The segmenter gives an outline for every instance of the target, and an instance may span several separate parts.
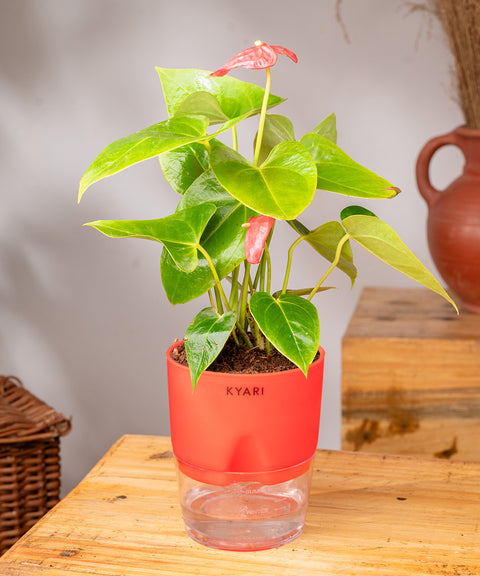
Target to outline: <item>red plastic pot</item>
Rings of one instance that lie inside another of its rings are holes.
[[[320,416],[323,377],[324,351],[320,348],[320,357],[310,367],[307,379],[299,369],[266,374],[227,374],[205,371],[193,392],[188,368],[176,362],[171,356],[173,349],[181,343],[175,343],[167,352],[168,379],[171,434],[174,453],[181,471],[189,477],[208,484],[223,485],[226,473],[232,472],[249,474],[258,473],[258,481],[264,484],[277,484],[298,476],[307,470],[317,446]]]

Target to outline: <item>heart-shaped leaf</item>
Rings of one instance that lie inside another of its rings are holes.
[[[255,213],[234,198],[219,184],[211,169],[200,176],[185,193],[181,199],[177,209],[181,210],[207,202],[215,204],[217,210],[210,220],[201,238],[201,243],[212,259],[220,279],[228,275],[245,257],[244,243],[245,229],[241,226]],[[187,302],[203,294],[214,285],[214,279],[206,260],[199,254],[198,266],[193,272],[186,274],[179,269],[172,260],[167,251],[163,251],[161,262],[162,282],[170,303],[175,304]]]
[[[258,212],[279,219],[293,219],[309,205],[314,196],[316,185],[316,168],[311,156],[301,143],[288,141],[280,143],[274,148],[265,162],[259,167],[255,166],[238,153],[225,145],[217,145],[211,152],[211,165],[214,172],[221,185],[233,196],[245,205]]]
[[[196,269],[188,274],[177,267],[168,250],[164,249],[161,256],[160,263],[161,281],[169,302],[174,305],[188,302],[200,296],[208,291],[215,283],[214,279],[207,261],[200,253],[198,256],[198,261]],[[219,269],[217,264],[215,269]]]
[[[332,142],[336,144],[337,140],[336,117],[334,113],[333,113],[328,116],[313,129],[312,132],[320,135],[326,138]]]
[[[161,154],[159,156],[160,164],[166,179],[176,192],[183,194],[191,185],[209,166],[209,155],[206,147],[200,143],[192,143]]]
[[[257,214],[231,196],[221,185],[216,178],[212,170],[207,170],[197,178],[184,194],[177,207],[177,211],[186,209],[206,203],[210,203],[216,205],[216,211],[210,220],[202,236],[202,246],[217,237],[222,246],[221,250],[226,250],[238,233],[243,239],[245,231],[242,226],[250,217]],[[222,237],[223,233],[227,233],[227,237]]]
[[[178,267],[185,272],[192,272],[197,266],[197,249],[202,234],[209,220],[216,209],[215,205],[206,203],[176,213],[161,219],[147,220],[135,220],[131,221],[125,220],[102,220],[85,224],[95,228],[107,236],[114,238],[122,238],[131,237],[147,239],[157,241],[163,244]]]
[[[339,222],[331,221],[320,226],[304,236],[305,240],[320,254],[330,262],[334,261],[337,248],[340,241],[346,234],[345,230]],[[353,255],[350,243],[347,241],[343,246],[337,267],[350,277],[353,287],[357,274],[357,270],[353,263]]]
[[[208,118],[201,116],[184,117],[174,118],[162,122],[120,139],[112,143],[99,154],[90,166],[80,182],[79,200],[88,187],[97,181],[114,174],[134,164],[158,155],[163,152],[177,148],[186,144],[200,140],[205,136],[208,125]]]
[[[317,309],[312,303],[299,296],[288,294],[282,294],[278,299],[274,299],[271,295],[265,292],[256,292],[250,297],[250,310],[261,331],[280,352],[294,363],[307,375],[309,366],[312,362],[318,349],[320,336],[320,328]]]
[[[267,114],[265,118],[265,123],[259,157],[259,163],[263,163],[266,159],[274,147],[281,142],[295,140],[293,124],[287,117],[281,115]],[[254,145],[255,148],[258,133],[256,134]]]
[[[218,103],[220,110],[216,109],[212,116],[212,123],[220,121],[220,112],[227,118],[231,120],[242,117],[246,117],[259,113],[261,109],[264,95],[264,90],[260,86],[242,81],[230,76],[218,77],[211,77],[209,71],[194,69],[174,69],[156,68],[161,81],[168,112],[170,116],[176,115],[186,98],[195,93],[200,91],[214,96]],[[193,104],[202,104],[204,110],[210,115],[213,111],[211,98],[202,101],[198,100]],[[269,94],[268,107],[274,106],[284,101],[285,99]],[[184,109],[192,109],[192,102],[187,101],[184,105]]]
[[[205,308],[196,316],[187,329],[185,336],[185,346],[192,382],[192,389],[194,390],[201,374],[215,359],[222,350],[232,331],[235,324],[236,318],[234,312],[227,312],[222,315],[210,308]]]
[[[181,103],[175,113],[175,116],[189,115],[194,114],[200,114],[205,116],[209,119],[210,125],[223,123],[229,120],[230,118],[224,114],[217,99],[211,93],[204,91],[199,91],[188,95]]]
[[[370,211],[361,207],[353,206],[342,210],[341,215],[342,223],[349,234],[355,241],[384,262],[417,282],[442,296],[456,308],[455,303],[435,278],[429,271],[408,248],[403,242],[396,231]]]
[[[329,191],[356,197],[371,198],[391,198],[398,194],[400,190],[384,179],[354,161],[333,142],[327,138],[317,133],[305,134],[301,139],[302,144],[308,149],[314,160],[317,168],[317,189]]]

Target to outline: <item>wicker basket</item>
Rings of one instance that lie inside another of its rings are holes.
[[[68,433],[71,427],[70,420],[57,413],[26,390],[18,378],[0,376],[0,556],[40,518],[59,501],[60,481],[60,437]]]

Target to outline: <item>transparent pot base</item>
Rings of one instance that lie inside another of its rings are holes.
[[[194,540],[209,547],[227,550],[246,551],[263,550],[281,546],[297,538],[302,532],[307,509],[312,470],[313,458],[307,471],[298,477],[279,484],[265,485],[258,482],[245,480],[245,476],[259,477],[255,474],[249,475],[241,474],[242,482],[235,482],[235,473],[228,473],[228,479],[233,481],[226,486],[217,486],[203,483],[190,478],[178,470],[182,511],[187,533]]]

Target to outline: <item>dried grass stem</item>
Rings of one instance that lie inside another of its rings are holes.
[[[445,31],[455,63],[455,73],[459,102],[464,114],[467,127],[471,128],[480,129],[480,0],[426,0],[421,4],[415,2],[409,3],[412,10],[424,10],[438,17]]]

